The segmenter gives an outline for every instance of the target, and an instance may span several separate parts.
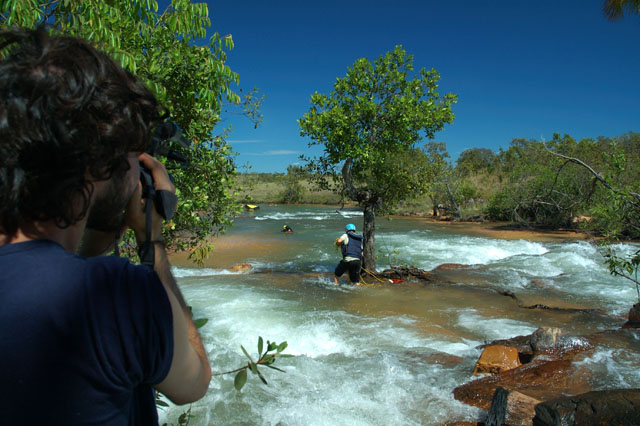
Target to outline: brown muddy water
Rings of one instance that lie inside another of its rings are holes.
[[[349,222],[362,229],[362,213],[314,207],[262,206],[260,211],[239,217],[227,235],[213,240],[216,250],[203,269],[190,265],[181,254],[172,257],[175,274],[197,316],[210,319],[201,330],[215,371],[227,371],[245,364],[240,344],[255,355],[258,337],[288,344],[286,352],[296,356],[276,362],[286,372],[266,371],[267,387],[254,376],[240,393],[233,388],[233,376],[215,376],[204,399],[192,405],[193,425],[226,424],[261,425],[425,425],[476,419],[484,414],[478,409],[464,405],[453,399],[452,389],[474,378],[471,373],[484,342],[529,334],[541,326],[560,327],[566,335],[586,335],[620,327],[636,297],[634,287],[608,274],[597,246],[570,234],[529,234],[502,229],[497,233],[476,225],[440,224],[417,218],[378,219],[376,244],[379,270],[392,263],[412,265],[429,270],[446,263],[465,264],[466,268],[442,270],[439,282],[388,284],[369,279],[365,287],[351,287],[344,276],[339,287],[332,284],[333,269],[341,257],[332,244]],[[580,362],[589,372],[589,386],[593,389],[640,387],[640,337],[631,331],[623,337],[601,337],[596,350]],[[163,421],[174,421],[183,408],[174,406],[160,414]],[[250,264],[248,272],[232,272],[233,265]],[[293,227],[295,234],[280,233],[284,224]],[[618,245],[621,253],[637,249],[630,245]],[[554,309],[531,309],[536,304]]]

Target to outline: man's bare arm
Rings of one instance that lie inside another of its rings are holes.
[[[173,315],[174,337],[174,354],[170,370],[166,378],[154,387],[175,403],[182,404],[198,400],[206,393],[211,377],[211,370],[206,352],[200,336],[191,318],[191,314],[177,283],[170,270],[170,266],[162,239],[162,218],[154,209],[152,211],[151,238],[154,248],[154,268],[165,288],[171,304]],[[143,208],[145,203],[141,198],[141,187],[139,186],[130,201],[125,218],[125,223],[133,229],[139,246],[145,242],[146,219]],[[175,192],[175,188],[170,181],[164,165],[146,154],[141,154],[140,161],[151,171],[156,188]]]

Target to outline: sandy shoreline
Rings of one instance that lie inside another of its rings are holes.
[[[495,239],[514,240],[524,240],[540,242],[571,240],[593,240],[594,238],[583,232],[566,230],[556,230],[524,229],[511,222],[460,222],[444,221],[431,217],[409,216],[397,216],[407,220],[412,220],[429,224],[429,226],[466,235]]]

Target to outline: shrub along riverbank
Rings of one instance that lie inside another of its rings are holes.
[[[513,139],[509,148],[496,153],[488,149],[474,148],[464,151],[453,166],[443,143],[431,143],[425,146],[424,167],[429,170],[430,188],[426,193],[407,198],[392,210],[383,211],[387,214],[400,214],[445,216],[455,220],[476,220],[509,221],[534,228],[583,230],[592,234],[623,239],[640,239],[640,133],[630,132],[615,138],[585,138],[578,141],[567,135],[555,135],[548,141]],[[311,183],[314,177],[301,167],[290,166],[286,173],[245,173],[239,175],[237,197],[239,203],[289,203],[338,205],[352,202],[341,195],[339,179],[329,186],[332,190],[317,191]]]

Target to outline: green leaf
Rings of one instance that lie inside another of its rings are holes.
[[[250,369],[254,374],[258,374],[258,372],[257,365],[253,362],[251,362],[249,363]]]
[[[235,389],[239,391],[243,388],[246,383],[247,379],[247,370],[243,369],[236,375],[234,381],[234,385]]]
[[[262,375],[260,371],[257,371],[257,373],[261,381],[266,385],[268,385],[268,384],[266,380],[263,375]]]
[[[162,407],[169,407],[168,403],[160,399],[156,399],[156,405]]]
[[[193,321],[196,328],[199,329],[205,325],[208,321],[208,318],[200,318]]]
[[[277,367],[270,365],[266,365],[267,368],[273,369],[284,373],[285,371]]]
[[[263,344],[263,340],[261,336],[259,336],[258,343],[258,353],[260,357],[262,354]]]
[[[244,353],[246,356],[250,361],[250,362],[254,362],[253,361],[251,357],[243,346],[241,344],[241,348]]]

